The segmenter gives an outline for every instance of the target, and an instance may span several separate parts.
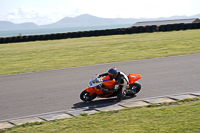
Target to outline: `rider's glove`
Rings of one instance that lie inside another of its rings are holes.
[[[100,83],[102,80],[100,78],[96,78],[91,82],[94,83]]]

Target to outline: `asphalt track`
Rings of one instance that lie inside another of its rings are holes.
[[[194,54],[175,56],[129,61],[96,65],[78,67],[61,69],[28,73],[18,74],[12,75],[0,76],[0,120],[10,119],[13,118],[27,116],[44,113],[52,112],[62,110],[66,110],[74,108],[78,108],[106,103],[115,101],[115,98],[107,99],[97,99],[90,103],[84,103],[79,99],[79,95],[87,86],[89,79],[96,74],[106,72],[110,68],[114,66],[126,74],[133,73],[138,73],[142,75],[142,79],[139,81],[142,85],[142,91],[133,99],[138,99],[152,97],[182,93],[189,92],[200,91],[200,53]]]

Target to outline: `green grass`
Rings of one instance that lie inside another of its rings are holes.
[[[116,35],[110,36],[90,37],[69,39],[44,41],[26,42],[20,43],[0,44],[0,75],[14,74],[21,73],[38,71],[72,67],[90,65],[106,63],[142,59],[168,56],[188,54],[196,53],[200,53],[200,30],[198,29],[196,30],[179,31],[167,32],[162,32],[148,33],[138,34]]]
[[[49,41],[40,41],[19,43],[1,44],[0,47],[0,75],[14,74],[19,73],[38,71],[63,68],[80,66],[106,63],[149,58],[161,57],[187,54],[200,53],[200,30],[188,30],[186,31],[161,32],[138,34],[109,36],[93,37],[57,40]],[[152,133],[158,132],[175,133],[195,133],[200,132],[200,100],[190,102],[188,99],[183,101],[178,101],[176,105],[164,103],[160,105],[152,104],[147,107],[129,108],[117,111],[100,112],[92,115],[82,114],[80,116],[71,118],[72,119],[57,120],[50,122],[43,122],[29,123],[6,130],[6,132],[17,133],[44,133],[48,132],[65,133],[84,133],[86,132],[91,133],[119,132]],[[4,132],[4,130],[0,130],[0,132]]]
[[[116,111],[100,112],[92,115],[88,115],[84,114],[77,117],[74,117],[69,119],[57,120],[50,122],[45,122],[33,124],[26,124],[9,129],[8,128],[6,133],[46,133],[50,132],[61,133],[124,133],[122,132],[129,133],[164,133],[162,132],[169,133],[200,133],[200,98],[196,98],[195,100],[188,100],[178,101],[177,103],[163,104],[155,107],[155,106],[128,108],[122,110]]]

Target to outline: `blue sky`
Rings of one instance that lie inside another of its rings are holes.
[[[47,24],[55,22],[65,17],[75,17],[82,14],[88,14],[93,15],[98,17],[109,18],[150,18],[167,17],[179,15],[180,16],[184,15],[188,16],[193,15],[200,14],[200,0],[0,0],[0,21],[10,21],[16,23],[33,22],[39,25]]]

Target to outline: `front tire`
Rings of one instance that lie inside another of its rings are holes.
[[[97,94],[95,92],[94,94],[90,96],[90,93],[85,90],[81,92],[83,93],[80,94],[80,99],[86,102],[89,101],[90,101],[96,98],[97,96]]]

